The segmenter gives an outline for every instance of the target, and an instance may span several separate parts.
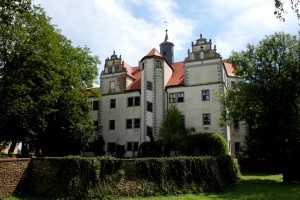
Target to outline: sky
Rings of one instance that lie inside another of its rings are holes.
[[[71,40],[74,46],[89,47],[92,55],[97,55],[100,59],[102,63],[98,66],[100,74],[103,69],[104,63],[106,58],[111,56],[115,50],[116,55],[121,55],[123,60],[131,66],[137,66],[139,61],[154,47],[159,51],[159,44],[163,42],[166,34],[165,30],[168,29],[168,37],[170,42],[174,43],[174,62],[183,61],[187,55],[188,49],[191,49],[191,42],[195,42],[202,34],[204,38],[211,39],[213,44],[224,59],[228,58],[232,51],[238,51],[245,50],[248,43],[256,45],[263,38],[276,32],[283,32],[297,35],[300,28],[297,18],[290,8],[289,0],[284,5],[287,11],[284,15],[285,22],[280,21],[274,14],[274,0],[154,0],[41,0],[33,0],[34,4],[39,5],[45,9],[46,13],[51,19],[51,23],[57,26],[66,37]]]

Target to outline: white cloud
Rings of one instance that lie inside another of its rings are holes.
[[[139,60],[145,55],[154,47],[159,50],[159,44],[163,41],[165,34],[164,30],[165,28],[164,20],[168,22],[167,26],[170,41],[174,43],[175,47],[175,61],[181,61],[186,57],[188,48],[190,48],[191,40],[195,41],[201,32],[206,38],[211,38],[213,43],[217,45],[218,52],[226,59],[232,50],[238,51],[245,48],[247,43],[256,43],[266,35],[281,31],[296,34],[299,29],[298,22],[293,12],[286,14],[286,22],[281,22],[273,15],[274,9],[274,4],[272,0],[204,0],[197,2],[191,0],[187,0],[183,2],[172,0],[98,0],[64,0],[59,2],[56,0],[34,0],[35,3],[41,3],[46,9],[46,13],[53,18],[53,23],[58,25],[62,30],[63,34],[73,41],[75,45],[86,45],[91,48],[92,52],[100,57],[102,63],[100,67],[101,72],[106,57],[110,56],[115,49],[117,55],[122,54],[122,58],[128,63],[133,66],[137,65]]]
[[[249,1],[229,0],[218,0],[214,1],[211,1],[211,12],[217,13],[219,19],[223,18],[222,26],[223,30],[216,34],[216,41],[219,51],[224,58],[228,57],[232,50],[238,51],[246,48],[246,44],[249,43],[256,44],[267,35],[282,31],[293,34],[297,34],[297,30],[299,29],[298,22],[295,15],[291,12],[286,14],[286,22],[279,21],[273,13],[275,9],[273,1],[267,0],[253,0]]]

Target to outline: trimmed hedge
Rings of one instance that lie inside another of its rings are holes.
[[[174,194],[192,192],[197,192],[221,191],[226,187],[236,183],[238,179],[238,167],[232,158],[227,155],[216,157],[182,157],[160,158],[143,158],[132,160],[125,160],[109,157],[86,158],[78,157],[52,158],[43,158],[33,159],[28,169],[18,187],[18,193],[41,197],[51,198],[82,199],[97,199],[110,197],[115,198],[122,196],[141,196]]]

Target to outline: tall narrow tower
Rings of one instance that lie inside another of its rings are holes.
[[[165,37],[164,42],[163,41],[160,45],[160,54],[166,59],[169,64],[173,64],[174,60],[174,44],[172,42],[168,42],[168,31],[166,28],[166,33]]]

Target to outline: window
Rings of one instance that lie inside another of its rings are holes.
[[[99,101],[93,101],[93,106],[92,104],[93,109],[92,107],[93,110],[98,110],[99,106]]]
[[[144,63],[142,63],[142,70],[144,70]]]
[[[147,126],[147,136],[152,137],[153,135],[153,128],[149,126]]]
[[[235,81],[231,81],[231,87],[234,89],[236,89],[237,86]]]
[[[132,127],[132,119],[127,119],[126,122],[126,129],[131,129]]]
[[[133,144],[134,148],[134,151],[138,151],[139,145],[139,143],[138,142],[134,142]]]
[[[114,71],[115,73],[119,72],[119,67],[114,67]]]
[[[137,142],[127,142],[127,151],[138,151],[138,149],[139,143]]]
[[[176,93],[170,93],[169,100],[170,103],[176,103]]]
[[[210,114],[203,114],[203,125],[210,125],[211,123],[210,118]]]
[[[234,121],[234,129],[239,129],[239,121]]]
[[[151,104],[151,102],[147,102],[147,111],[152,112],[153,112],[152,102]]]
[[[156,68],[161,68],[162,66],[161,65],[161,61],[156,61]]]
[[[202,101],[209,101],[210,99],[210,94],[209,90],[202,90]]]
[[[179,92],[178,94],[177,92],[178,98],[178,102],[181,103],[179,102],[184,102],[184,93],[183,92]]]
[[[129,107],[133,106],[133,97],[129,97],[127,100],[127,106]]]
[[[140,118],[135,118],[134,121],[134,128],[140,128]]]
[[[153,86],[152,82],[148,81],[147,82],[147,89],[152,91],[152,86]]]
[[[235,152],[239,152],[240,150],[240,142],[235,142]]]
[[[115,108],[116,106],[116,99],[110,99],[110,108]]]
[[[180,92],[176,93],[170,93],[169,97],[169,101],[170,103],[174,103],[178,102],[179,103],[184,102],[184,92]]]
[[[110,85],[109,90],[110,92],[114,92],[115,90],[115,82],[114,81],[110,81]]]
[[[132,142],[127,142],[127,151],[132,151]]]
[[[107,145],[107,152],[115,152],[116,148],[115,142],[108,142]]]
[[[108,73],[112,73],[112,67],[108,67]]]
[[[136,106],[140,106],[140,97],[128,97],[127,102],[127,106],[129,107]]]
[[[134,100],[134,105],[136,106],[140,106],[140,97],[135,97]]]
[[[115,120],[109,120],[109,130],[115,130]]]

